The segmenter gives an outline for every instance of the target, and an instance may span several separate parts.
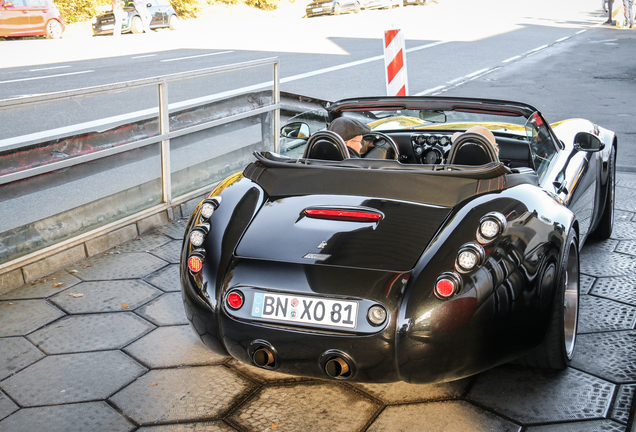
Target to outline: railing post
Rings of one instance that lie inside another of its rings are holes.
[[[278,106],[274,112],[273,126],[274,130],[273,132],[274,136],[274,152],[277,153],[279,152],[279,140],[280,118],[280,105],[279,68],[278,58],[274,64],[274,104]]]
[[[161,140],[161,171],[162,193],[162,199],[164,203],[170,204],[171,200],[171,179],[170,156],[170,139]],[[160,134],[164,135],[169,133],[169,113],[168,92],[167,83],[165,82],[158,84],[159,94],[159,116]]]

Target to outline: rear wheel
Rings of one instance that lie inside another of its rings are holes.
[[[143,33],[144,29],[143,27],[143,23],[140,17],[135,15],[132,19],[131,24],[131,32],[135,34],[138,34]]]
[[[60,22],[54,19],[52,19],[47,23],[46,28],[46,38],[49,39],[57,39],[61,38],[63,31],[62,26]]]
[[[179,18],[175,15],[171,15],[169,19],[169,29],[171,30],[175,30],[179,29],[180,23]]]
[[[545,339],[538,348],[521,358],[518,362],[533,367],[558,370],[565,369],[573,358],[578,324],[579,300],[579,265],[578,242],[575,234],[570,234],[565,255],[562,262],[556,289],[556,294],[553,305],[551,319]]]
[[[341,7],[339,3],[336,3],[334,7],[333,14],[336,15],[340,15],[341,11]]]
[[[609,162],[606,198],[605,206],[599,224],[594,232],[594,237],[601,240],[609,239],[612,234],[615,216],[614,210],[615,202],[615,154],[614,156],[615,149],[612,149]]]

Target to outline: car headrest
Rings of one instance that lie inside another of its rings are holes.
[[[307,142],[305,150],[302,157],[310,159],[316,159],[336,161],[340,161],[349,158],[348,150],[345,143],[339,135],[334,132],[326,130],[318,131],[311,135]]]
[[[450,150],[447,163],[461,165],[485,165],[489,163],[499,161],[496,148],[490,140],[482,134],[474,132],[465,132],[456,138]]]

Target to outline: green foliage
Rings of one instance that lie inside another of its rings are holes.
[[[263,10],[273,10],[277,9],[280,0],[243,0],[246,5],[252,7]]]
[[[199,1],[197,0],[170,0],[170,3],[177,13],[178,16],[183,19],[192,18],[196,17],[200,10]]]
[[[106,0],[54,0],[54,2],[60,10],[61,13],[66,23],[72,23],[89,20],[94,16],[98,14],[98,7],[110,4],[110,1]]]

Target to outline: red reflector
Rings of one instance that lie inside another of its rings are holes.
[[[442,279],[437,282],[436,286],[436,290],[439,296],[443,297],[447,297],[451,296],[454,292],[455,291],[455,287],[454,283],[450,280],[446,279]]]
[[[243,296],[237,292],[233,292],[228,295],[227,300],[228,305],[233,309],[238,309],[242,306],[243,302]]]
[[[188,259],[188,268],[193,272],[198,272],[202,269],[202,265],[203,263],[201,258],[197,256],[190,256]]]
[[[369,212],[349,210],[325,209],[305,209],[304,212],[306,216],[314,218],[346,221],[367,222],[374,222],[378,221],[382,218],[381,214]]]

